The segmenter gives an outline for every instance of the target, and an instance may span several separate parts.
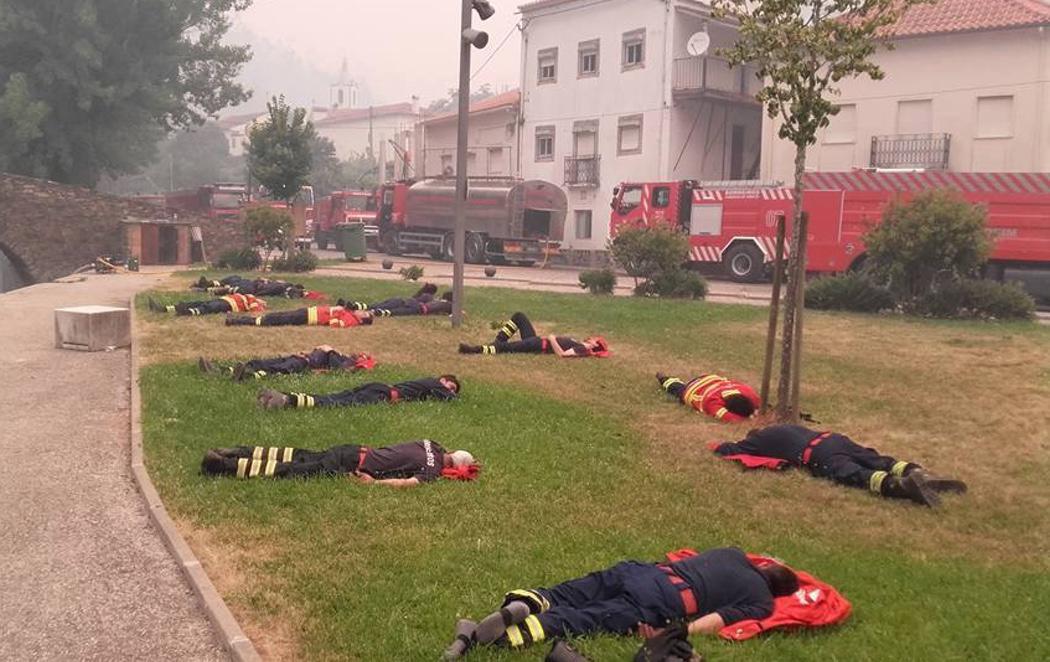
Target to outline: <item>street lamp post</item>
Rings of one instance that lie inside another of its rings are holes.
[[[467,194],[467,140],[470,93],[470,63],[472,47],[484,48],[488,41],[488,36],[485,32],[472,29],[472,11],[477,10],[481,19],[486,21],[495,12],[488,0],[462,0],[462,14],[460,38],[460,53],[458,101],[455,217],[453,247],[454,258],[452,324],[455,329],[461,326],[463,317],[463,294],[465,239],[465,217]]]

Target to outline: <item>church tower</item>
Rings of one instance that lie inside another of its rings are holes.
[[[352,109],[358,107],[358,85],[349,75],[348,60],[344,57],[339,78],[330,88],[330,107],[334,109]]]

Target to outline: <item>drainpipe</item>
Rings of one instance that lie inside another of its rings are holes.
[[[1040,92],[1037,96],[1036,119],[1036,138],[1033,142],[1034,152],[1033,166],[1030,170],[1039,172],[1050,170],[1050,147],[1046,143],[1045,114],[1047,97],[1050,93],[1050,83],[1047,79],[1047,61],[1049,56],[1047,47],[1050,35],[1047,35],[1045,27],[1041,26],[1036,29],[1039,42],[1039,59],[1037,73],[1037,79],[1040,83]]]
[[[521,21],[521,32],[522,38],[518,112],[515,129],[517,146],[516,147],[516,177],[522,178],[523,156],[522,152],[525,117],[526,85],[526,64],[528,56],[528,35],[527,31],[528,21],[523,17]]]
[[[669,139],[669,135],[664,135],[665,123],[669,125],[667,118],[671,111],[670,106],[668,84],[668,55],[673,46],[673,36],[670,32],[671,18],[673,9],[672,0],[665,0],[664,46],[662,56],[661,83],[661,104],[659,125],[658,156],[658,175],[660,180],[666,180],[669,176],[669,170],[664,155],[664,145]]]

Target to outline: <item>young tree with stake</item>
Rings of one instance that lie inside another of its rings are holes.
[[[803,182],[808,146],[815,143],[818,131],[827,126],[839,109],[830,98],[838,93],[837,85],[842,79],[864,75],[879,81],[885,74],[871,58],[880,46],[893,47],[886,41],[892,35],[892,27],[911,6],[931,2],[927,0],[735,0],[711,0],[717,16],[738,23],[738,39],[734,46],[720,51],[732,65],[750,64],[764,84],[757,96],[770,118],[779,122],[778,136],[795,144],[794,206],[788,270],[789,290],[786,298],[782,338],[781,367],[777,395],[777,418],[782,421],[798,421],[802,315],[806,254],[802,232]]]

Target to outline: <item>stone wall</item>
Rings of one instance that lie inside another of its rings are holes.
[[[104,255],[123,256],[127,253],[124,220],[165,218],[170,212],[147,202],[101,194],[87,189],[66,186],[52,182],[0,173],[0,247],[32,282],[44,282],[66,275]],[[245,246],[242,222],[212,219],[179,211],[179,221],[190,221],[201,227],[205,251],[209,260],[215,260],[224,251]]]

